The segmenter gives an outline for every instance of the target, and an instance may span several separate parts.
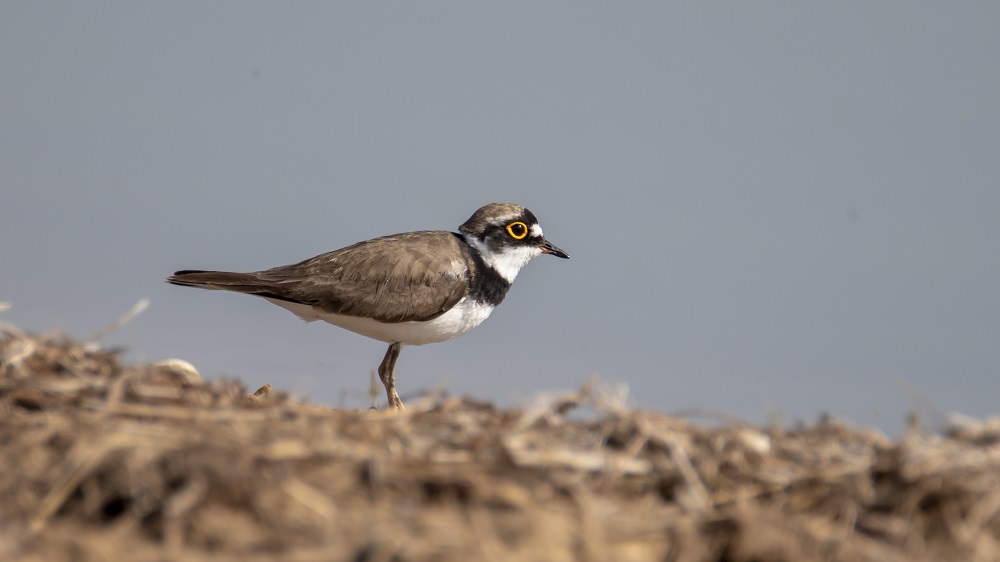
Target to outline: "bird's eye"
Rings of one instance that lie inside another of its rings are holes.
[[[507,232],[516,240],[520,240],[526,237],[528,232],[528,228],[526,224],[518,221],[508,224],[506,228]]]

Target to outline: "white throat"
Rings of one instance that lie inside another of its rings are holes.
[[[541,250],[534,246],[527,246],[511,248],[506,248],[498,253],[494,251],[481,241],[471,236],[463,235],[464,239],[480,253],[485,263],[494,269],[509,283],[513,283],[520,269],[534,258],[542,254]]]

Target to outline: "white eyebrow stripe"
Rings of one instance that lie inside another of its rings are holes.
[[[542,237],[543,233],[541,227],[536,223],[537,224],[533,224],[530,228],[530,231],[533,237]]]

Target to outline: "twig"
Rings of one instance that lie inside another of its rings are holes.
[[[149,306],[150,302],[148,298],[143,298],[138,301],[131,309],[109,325],[97,332],[84,342],[88,344],[93,344],[103,339],[130,321],[145,310]]]

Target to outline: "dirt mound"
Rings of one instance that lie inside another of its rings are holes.
[[[789,561],[1000,560],[1000,428],[985,423],[943,436],[913,431],[896,444],[875,432],[859,431],[832,420],[791,430],[740,425],[709,429],[674,417],[626,408],[612,390],[592,385],[574,393],[544,397],[523,410],[505,410],[467,398],[431,397],[403,412],[345,411],[295,403],[284,396],[250,399],[237,382],[203,382],[182,364],[122,366],[115,352],[53,336],[38,337],[7,327],[0,336],[0,560],[323,560],[386,561],[450,560]]]

